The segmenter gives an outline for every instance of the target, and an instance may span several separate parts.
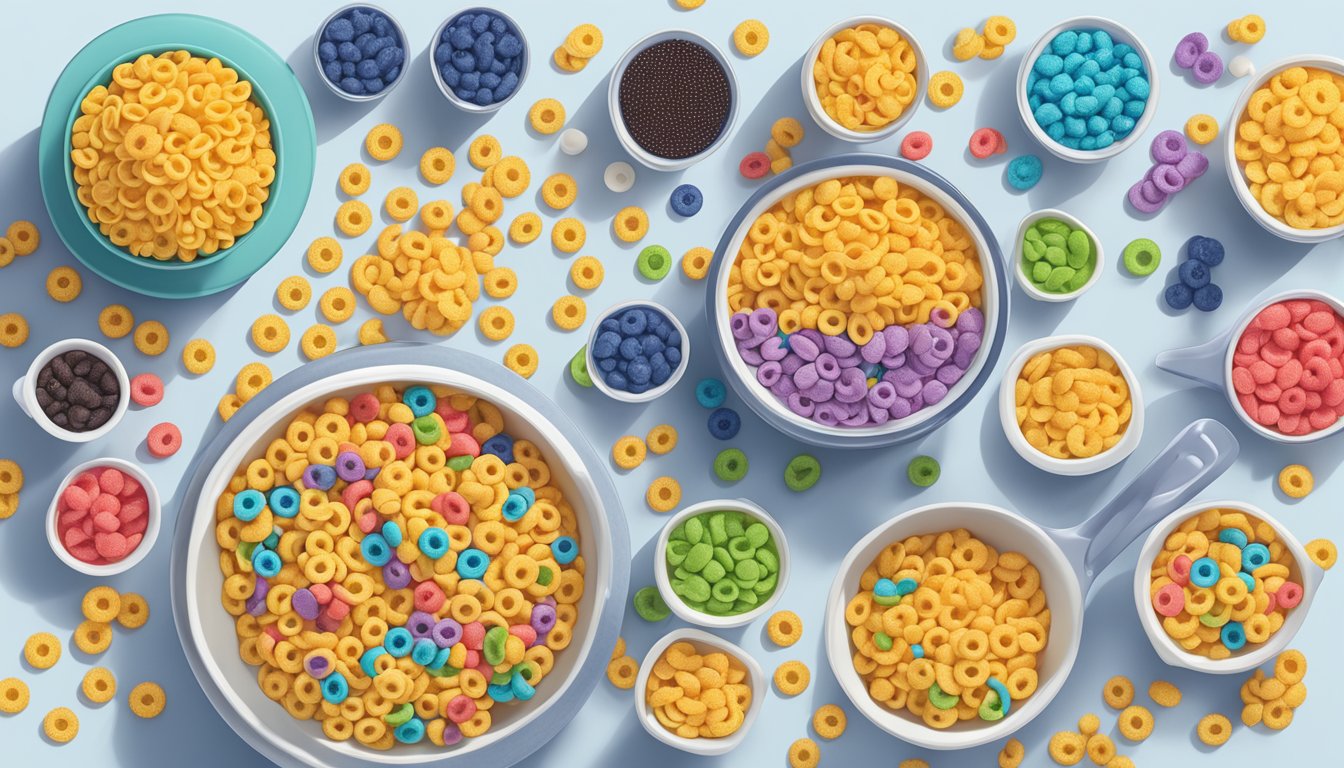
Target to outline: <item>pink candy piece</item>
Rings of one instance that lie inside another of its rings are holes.
[[[381,404],[374,394],[367,392],[358,395],[351,399],[349,405],[349,416],[356,422],[365,423],[375,420],[380,412]]]
[[[1285,582],[1274,595],[1277,606],[1286,609],[1291,609],[1297,606],[1303,598],[1303,591],[1302,586],[1294,582]]]
[[[1153,596],[1152,601],[1156,612],[1165,617],[1173,617],[1179,615],[1184,607],[1184,593],[1180,585],[1173,583],[1162,586]]]
[[[324,611],[325,614],[330,616],[335,620],[339,622],[349,615],[351,609],[350,605],[338,599],[333,598],[327,604]]]
[[[1189,583],[1189,576],[1192,563],[1191,559],[1185,555],[1179,555],[1170,561],[1168,567],[1169,576],[1177,584],[1183,587]]]
[[[93,497],[83,488],[73,483],[65,489],[61,494],[59,503],[68,509],[82,511],[87,511],[92,503]]]
[[[119,512],[121,505],[120,501],[115,496],[105,493],[101,493],[92,500],[89,509],[92,514],[96,515],[105,513],[109,513],[115,516]]]
[[[110,532],[99,532],[94,535],[95,549],[100,556],[109,560],[114,561],[122,559],[129,553],[127,537],[116,531]]]
[[[331,588],[325,583],[315,583],[308,587],[309,591],[313,594],[319,605],[328,605],[333,599]]]
[[[163,422],[152,427],[146,439],[146,446],[150,454],[158,458],[165,458],[174,454],[179,450],[182,444],[182,437],[179,427],[169,422]]]
[[[394,423],[388,427],[384,440],[392,445],[397,459],[403,459],[413,453],[416,447],[416,441],[410,425],[402,423]]]
[[[431,579],[417,584],[413,592],[415,609],[429,613],[435,613],[440,610],[446,601],[446,597],[440,586]]]
[[[121,470],[111,467],[103,469],[98,476],[99,488],[104,493],[115,495],[120,494],[125,486],[126,476]]]
[[[95,530],[102,532],[111,532],[119,530],[121,526],[121,522],[114,513],[108,512],[101,512],[94,515],[93,520]]]
[[[457,525],[466,525],[470,518],[470,504],[459,494],[453,490],[437,495],[431,502],[431,509],[442,516],[448,524]]]
[[[161,402],[164,396],[164,385],[162,381],[157,375],[150,373],[145,373],[135,376],[130,383],[130,400],[137,405],[144,407],[151,407]]]
[[[464,432],[454,432],[451,437],[449,449],[446,453],[451,457],[466,455],[477,457],[480,455],[480,445],[472,436]]]
[[[536,642],[537,636],[536,630],[531,626],[527,624],[511,625],[508,630],[509,634],[520,638],[523,642],[525,646],[530,647]]]
[[[475,714],[477,709],[475,701],[463,693],[450,700],[444,707],[444,716],[451,721],[458,724],[469,721]]]
[[[98,467],[79,475],[57,495],[56,526],[58,537],[70,554],[80,561],[95,565],[106,565],[123,559],[139,546],[148,527],[148,497],[143,487],[130,476],[115,467]]]
[[[486,632],[484,626],[478,621],[464,625],[463,630],[463,642],[469,650],[473,650],[478,651],[482,649],[484,639]],[[467,666],[474,666],[468,662]]]

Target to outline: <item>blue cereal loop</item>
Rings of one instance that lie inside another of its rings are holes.
[[[1246,636],[1241,623],[1234,621],[1230,621],[1220,629],[1220,640],[1225,647],[1232,652],[1241,649],[1246,643]]]
[[[900,597],[914,592],[918,588],[918,584],[913,578],[907,577],[900,580],[896,583],[896,592]]]
[[[407,388],[403,394],[403,403],[409,407],[416,418],[425,416],[433,412],[438,400],[429,388],[417,385]]]
[[[487,695],[496,702],[504,703],[514,700],[514,694],[511,686],[503,684],[492,684],[487,687]]]
[[[275,515],[284,518],[293,518],[298,514],[300,503],[300,494],[290,486],[279,486],[272,490],[268,498],[268,506]]]
[[[469,548],[464,550],[459,554],[456,565],[456,569],[460,577],[464,579],[480,579],[489,567],[490,557],[480,550],[475,548]]]
[[[416,640],[412,647],[410,657],[416,664],[426,667],[430,666],[434,661],[440,650],[433,640],[426,638],[421,638]]]
[[[1218,534],[1218,542],[1233,544],[1239,548],[1245,548],[1248,543],[1247,535],[1241,530],[1234,528],[1222,528]]]
[[[723,382],[715,378],[705,378],[698,382],[695,391],[697,402],[703,407],[709,409],[717,408],[722,405],[726,398],[726,390]]]
[[[1256,584],[1254,576],[1243,571],[1239,571],[1236,575],[1246,586],[1248,592],[1254,592]]]
[[[994,677],[987,678],[986,683],[990,689],[998,693],[1001,705],[1003,715],[1007,715],[1010,711],[1011,699],[1009,692],[1005,684]]]
[[[386,633],[383,646],[393,658],[402,658],[410,654],[416,640],[405,627],[396,627],[391,629]]]
[[[444,556],[447,552],[450,544],[448,535],[442,528],[431,527],[423,531],[417,541],[417,545],[423,555],[436,560]]]
[[[874,595],[882,597],[898,596],[896,583],[890,579],[886,578],[879,578],[875,584],[873,589]]]
[[[383,535],[374,533],[367,536],[361,541],[360,548],[361,554],[368,563],[376,567],[381,567],[391,560],[392,551]]]
[[[279,529],[273,529],[271,534],[269,535],[263,540],[262,545],[266,548],[274,551],[278,548],[280,537]]]
[[[1021,191],[1029,190],[1039,182],[1043,173],[1043,164],[1039,157],[1029,154],[1016,157],[1007,164],[1006,177],[1009,185],[1015,189]]]
[[[682,184],[675,188],[670,195],[669,204],[675,214],[686,217],[692,217],[701,210],[703,203],[703,195],[697,186],[690,184]]]
[[[520,672],[515,672],[512,677],[510,685],[514,698],[520,701],[526,701],[531,699],[535,694],[535,689],[524,677]]]
[[[1197,587],[1211,587],[1219,580],[1220,572],[1218,562],[1208,557],[1202,557],[1191,563],[1189,578],[1191,583]],[[1246,556],[1243,550],[1243,567],[1245,566]]]
[[[270,550],[258,548],[254,552],[252,558],[252,564],[255,571],[258,575],[268,579],[272,578],[278,574],[283,564],[279,555]]]
[[[394,736],[398,742],[406,744],[415,744],[421,741],[425,735],[426,729],[423,721],[417,717],[413,717],[395,728],[394,732]]]
[[[1257,542],[1250,544],[1243,548],[1242,553],[1242,565],[1241,570],[1250,573],[1269,562],[1271,558],[1268,548],[1263,544]]]
[[[504,518],[510,522],[515,522],[521,519],[527,512],[531,506],[526,496],[520,494],[515,491],[511,491],[508,495],[502,507],[502,514]]]
[[[375,665],[379,657],[389,654],[387,650],[384,646],[376,646],[365,651],[360,658],[359,665],[361,669],[368,677],[372,678],[377,676],[377,670]]]
[[[322,680],[321,688],[323,699],[332,704],[339,705],[348,697],[349,687],[346,678],[339,672],[333,671]]]
[[[233,503],[233,515],[242,522],[250,522],[256,519],[266,506],[266,498],[260,491],[253,489],[247,489],[235,495]]]
[[[576,540],[569,536],[561,536],[551,543],[552,555],[558,564],[565,565],[573,562],[578,555],[579,549]]]
[[[732,408],[720,407],[712,412],[708,420],[708,428],[711,435],[720,440],[730,440],[738,434],[741,426],[741,418]]]
[[[499,433],[486,440],[481,446],[481,453],[495,455],[506,464],[514,463],[513,447],[514,443],[513,438],[506,434]]]
[[[399,525],[394,521],[389,520],[384,523],[381,529],[381,534],[389,546],[395,548],[400,546],[403,540],[403,534]]]

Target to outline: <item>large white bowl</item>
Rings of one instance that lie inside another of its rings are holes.
[[[1223,138],[1225,161],[1229,181],[1239,202],[1257,223],[1272,234],[1289,241],[1314,244],[1344,236],[1344,224],[1322,229],[1297,229],[1268,214],[1251,194],[1240,163],[1235,156],[1235,140],[1237,128],[1253,94],[1274,76],[1291,67],[1312,67],[1329,70],[1344,78],[1344,60],[1335,57],[1313,54],[1292,57],[1276,62],[1264,71],[1256,74],[1247,85],[1237,100],[1225,125]]]
[[[574,716],[601,677],[619,629],[629,576],[629,538],[615,492],[599,458],[560,409],[511,372],[473,355],[430,345],[390,344],[345,351],[305,366],[276,381],[242,409],[197,457],[175,533],[171,583],[175,624],[192,669],[213,705],[240,736],[267,758],[287,768],[367,768],[371,766],[510,766],[541,746]],[[490,732],[443,749],[426,741],[381,752],[352,741],[336,742],[324,738],[319,723],[294,719],[259,689],[255,669],[240,660],[233,621],[218,602],[223,582],[214,532],[215,501],[240,463],[261,454],[267,442],[282,433],[290,417],[304,407],[331,397],[349,396],[383,382],[441,384],[491,400],[503,412],[508,433],[535,442],[553,468],[552,481],[571,500],[578,520],[580,547],[587,563],[586,582],[571,646],[555,654],[555,667],[527,705],[497,707]]]
[[[855,143],[865,143],[877,141],[893,135],[911,119],[927,92],[928,68],[922,47],[907,28],[888,18],[872,15],[864,15],[849,18],[836,22],[820,34],[802,61],[801,84],[803,100],[811,117],[825,131],[836,138]],[[912,47],[916,60],[916,91],[914,99],[897,119],[880,128],[870,131],[856,131],[840,125],[827,113],[818,96],[813,75],[813,65],[817,60],[826,41],[842,30],[857,26],[862,24],[877,24],[894,30]]]

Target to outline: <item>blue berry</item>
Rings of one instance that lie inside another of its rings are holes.
[[[680,216],[687,217],[693,216],[700,211],[703,204],[703,195],[697,187],[691,184],[682,184],[674,189],[670,198],[670,205],[675,213]]]
[[[323,41],[318,48],[318,55],[319,59],[324,65],[337,60],[337,47],[335,43],[330,41]]]
[[[624,339],[620,344],[619,351],[620,357],[626,360],[633,360],[641,356],[642,350],[642,346],[638,338],[632,336]]]
[[[475,91],[480,88],[480,76],[478,72],[474,71],[469,71],[461,74],[460,85],[462,88]]]
[[[477,92],[474,100],[477,105],[484,106],[488,106],[494,103],[495,99],[494,94],[490,88],[482,86]]]
[[[341,78],[353,78],[356,74],[356,64],[353,62],[340,62],[341,70]]]
[[[509,72],[510,68],[508,63],[509,59],[502,59],[497,56],[489,65],[489,72],[501,76]]]
[[[470,89],[463,87],[458,87],[454,92],[460,100],[467,102],[474,102],[476,94],[476,89]]]
[[[594,341],[593,350],[593,355],[595,359],[610,358],[615,356],[623,339],[618,332],[607,330],[602,330]]]
[[[636,308],[632,308],[623,312],[620,318],[621,332],[627,336],[643,334],[648,326],[648,321],[645,313]]]
[[[338,58],[342,61],[347,62],[357,62],[361,60],[362,54],[358,47],[352,42],[346,41],[340,43],[337,47]]]
[[[474,55],[469,51],[464,50],[454,51],[452,58],[452,63],[455,68],[464,73],[476,71],[476,63]]]
[[[736,436],[741,426],[740,416],[731,408],[721,407],[712,412],[708,420],[708,428],[712,436],[720,440],[729,440]]]
[[[366,11],[359,9],[354,9],[349,15],[349,19],[352,25],[354,32],[358,35],[366,33],[370,31],[372,27],[373,18],[378,13],[371,11]]]
[[[362,82],[367,93],[373,94],[381,92],[385,87],[384,81],[378,77],[372,77],[374,78],[363,79]]]
[[[364,79],[375,78],[379,76],[380,72],[376,62],[370,59],[365,59],[356,63],[356,73],[359,78]]]
[[[608,385],[615,389],[630,391],[630,383],[625,374],[619,371],[611,371],[606,373],[604,380]]]
[[[522,40],[515,35],[506,32],[502,33],[496,46],[496,51],[497,55],[507,58],[512,58],[520,55],[523,50]]]
[[[330,61],[324,65],[323,72],[327,79],[333,83],[339,84],[343,74],[342,66],[340,62],[336,61]]]
[[[608,357],[597,361],[597,367],[604,372],[609,372],[616,369],[618,361],[613,357]]]
[[[619,334],[621,327],[617,318],[613,317],[606,317],[598,325],[600,331],[611,331]]]
[[[627,375],[631,382],[637,384],[645,384],[652,380],[652,368],[646,357],[641,357],[630,362],[627,371]]]
[[[395,66],[385,72],[383,76],[384,80],[388,82],[393,82],[397,80],[400,74],[401,68],[400,66]]]
[[[1178,266],[1178,275],[1180,282],[1189,287],[1192,291],[1203,287],[1209,284],[1211,278],[1208,267],[1201,261],[1193,259],[1188,259]]]
[[[465,26],[452,27],[448,31],[448,41],[452,47],[457,50],[466,50],[471,48],[474,42],[474,36],[469,28]]]
[[[339,84],[342,90],[353,95],[363,95],[365,92],[365,87],[362,81],[352,76],[342,78]]]
[[[682,344],[680,333],[674,328],[671,328],[668,332],[665,342],[669,348],[680,348]]]
[[[682,354],[679,347],[666,347],[662,353],[667,362],[674,367],[680,364],[682,358]]]
[[[494,89],[496,101],[501,101],[509,97],[516,90],[518,83],[518,76],[513,72],[505,72],[500,79],[500,84]]]
[[[404,52],[401,48],[393,46],[385,48],[379,51],[375,57],[379,70],[383,72],[387,72],[393,67],[400,66],[404,60]]]
[[[390,20],[381,14],[376,14],[372,21],[372,28],[375,33],[381,36],[393,33],[395,29]]]
[[[1202,236],[1193,236],[1187,244],[1187,255],[1190,259],[1197,260],[1210,268],[1215,267],[1222,263],[1225,253],[1222,243],[1216,239]]]
[[[327,25],[323,33],[323,37],[328,40],[339,42],[347,42],[352,40],[356,34],[352,24],[348,19],[342,18],[337,18]]]
[[[458,70],[450,65],[447,65],[440,68],[440,74],[444,83],[451,89],[459,87],[461,74]]]
[[[494,17],[486,13],[482,13],[475,16],[471,22],[471,29],[475,34],[480,35],[488,30]]]
[[[1193,292],[1193,303],[1195,307],[1201,311],[1208,312],[1214,311],[1221,305],[1223,298],[1223,293],[1220,287],[1216,284],[1211,282],[1206,285],[1198,289]]]
[[[1193,290],[1183,283],[1178,282],[1172,284],[1165,289],[1164,297],[1168,306],[1175,310],[1182,310],[1188,308],[1193,302]]]
[[[490,31],[497,36],[505,34],[509,29],[507,22],[501,17],[496,16],[491,20],[490,27]]]

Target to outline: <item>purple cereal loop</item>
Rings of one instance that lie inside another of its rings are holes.
[[[855,354],[856,350],[856,345],[845,336],[841,335],[825,336],[823,342],[826,351],[835,357],[844,357]]]
[[[1155,213],[1161,209],[1165,200],[1165,195],[1162,202],[1151,202],[1144,198],[1142,191],[1144,185],[1151,185],[1151,182],[1145,181],[1136,183],[1128,190],[1127,198],[1132,207],[1141,212],[1150,214]]]
[[[820,354],[814,364],[816,370],[821,379],[829,381],[835,381],[840,375],[841,368],[835,358],[830,352]]]
[[[910,398],[921,389],[922,385],[918,375],[908,367],[890,370],[883,378],[892,383],[897,395],[903,398]]]
[[[1163,164],[1156,167],[1151,183],[1165,195],[1175,194],[1185,187],[1186,179],[1179,171],[1175,164]]]
[[[1149,180],[1144,182],[1140,186],[1140,195],[1146,202],[1160,205],[1166,202],[1168,195],[1160,190],[1153,181]]]
[[[747,349],[756,350],[768,339],[772,336],[756,336],[754,335],[746,339],[739,339],[735,341],[736,345],[739,350]]]
[[[310,654],[304,658],[304,666],[309,675],[317,679],[323,679],[330,671],[330,663],[326,657],[318,654]]]
[[[1207,170],[1209,166],[1209,159],[1203,152],[1192,151],[1176,164],[1177,170],[1187,183],[1202,176]]]
[[[801,390],[805,390],[817,383],[820,379],[816,363],[808,363],[797,370],[793,375],[793,383]]]
[[[403,589],[410,585],[411,575],[408,566],[397,559],[393,558],[382,567],[383,579],[386,585],[392,589]]]
[[[895,388],[890,382],[884,381],[879,381],[872,388],[868,390],[867,399],[870,405],[885,410],[890,408],[897,397]]]
[[[947,329],[935,326],[932,326],[930,331],[933,337],[933,344],[930,351],[933,356],[941,360],[946,360],[952,353],[954,346],[954,340],[952,335]]]
[[[825,426],[833,427],[838,425],[844,416],[838,404],[826,402],[818,404],[811,419]]]
[[[917,355],[914,358],[907,361],[907,369],[911,371],[918,377],[924,377],[932,375],[937,367],[937,363],[930,364],[920,359]]]
[[[739,355],[746,364],[752,366],[757,366],[764,362],[764,359],[757,349],[747,347],[739,346]]]
[[[790,395],[798,391],[797,387],[789,376],[785,375],[781,375],[779,379],[769,388],[771,392],[781,399],[786,398]]]
[[[886,423],[892,418],[889,410],[875,406],[870,403],[867,407],[868,411],[868,415],[870,423],[876,426],[880,426]]]
[[[875,333],[870,341],[861,347],[860,352],[860,357],[866,362],[870,364],[879,363],[885,355],[886,351],[886,336],[882,333]]]
[[[295,591],[291,597],[291,607],[300,617],[306,620],[315,620],[321,612],[321,607],[312,592],[305,587]]]
[[[808,397],[800,392],[796,392],[787,397],[787,404],[790,410],[794,413],[805,418],[810,418],[814,412],[815,408],[815,403]]]
[[[784,359],[789,353],[789,350],[781,337],[776,335],[768,338],[761,344],[758,350],[762,357],[767,361],[776,361]]]
[[[542,598],[538,603],[554,608],[557,606],[557,602],[554,596],[549,595]]]
[[[1164,130],[1155,137],[1151,144],[1150,149],[1153,160],[1159,164],[1176,164],[1188,151],[1188,145],[1184,136],[1179,132],[1172,130]]]
[[[752,339],[753,335],[752,329],[750,323],[750,314],[746,312],[737,312],[730,317],[730,329],[735,339],[742,340]]]
[[[767,308],[758,308],[752,312],[749,318],[750,329],[755,337],[767,337],[774,336],[778,328],[777,316],[774,310]]]
[[[909,350],[917,355],[927,351],[932,345],[932,336],[929,326],[922,324],[913,326],[909,333]]]
[[[530,619],[530,626],[540,634],[548,632],[555,626],[556,620],[556,611],[553,606],[544,604],[538,604],[532,608]]]
[[[922,390],[910,398],[910,404],[913,412],[917,412],[925,407],[926,403]]]
[[[1178,42],[1173,57],[1177,65],[1182,68],[1189,68],[1193,66],[1198,56],[1208,49],[1208,39],[1202,32],[1193,32],[1186,35]]]
[[[442,739],[445,746],[452,746],[460,742],[464,738],[458,725],[450,721],[445,721],[445,725],[442,736]]]
[[[807,388],[800,388],[800,392],[804,393],[815,402],[820,403],[824,403],[831,400],[834,396],[835,385],[830,381],[822,379]]]
[[[935,375],[937,380],[949,388],[957,383],[964,375],[966,370],[966,366],[960,366],[955,363],[948,363],[938,369]]]
[[[265,614],[268,610],[267,604],[264,596],[259,596],[255,593],[246,599],[245,604],[245,609],[248,614],[255,617]]]
[[[906,418],[913,413],[913,408],[910,400],[904,397],[897,396],[889,409],[891,417],[898,420]]]
[[[335,466],[338,478],[347,482],[355,482],[363,479],[366,467],[359,454],[351,451],[347,451],[338,454]]]
[[[841,419],[840,423],[844,426],[849,427],[859,427],[868,425],[870,421],[869,415],[865,407],[858,412]]]
[[[882,358],[881,364],[884,368],[891,369],[898,369],[905,366],[907,358],[907,354],[903,352],[896,355]]]
[[[1216,52],[1207,51],[1199,55],[1191,70],[1196,81],[1205,85],[1215,83],[1222,76],[1224,69],[1224,64],[1221,58]]]
[[[929,369],[929,373],[924,373],[920,370],[921,375],[928,375],[936,370],[945,362],[946,358],[939,357],[932,348],[929,351],[921,355],[917,355],[916,358],[920,366]]]
[[[405,625],[406,629],[417,639],[429,637],[437,621],[433,615],[423,611],[414,611],[410,615]]]
[[[867,390],[866,378],[861,370],[857,368],[849,368],[842,371],[835,387],[835,398],[843,403],[854,403],[864,400]]]
[[[790,351],[797,355],[802,359],[806,361],[814,361],[819,354],[821,350],[819,345],[813,340],[807,336],[801,333],[791,334],[788,340]]]
[[[977,339],[977,347],[973,349],[969,346],[959,347],[955,350],[950,362],[963,370],[963,372],[969,369],[975,356],[975,353],[978,348],[978,337],[972,337]]]
[[[758,382],[763,386],[768,388],[772,386],[781,379],[782,373],[782,368],[778,361],[768,360],[761,364],[756,370],[756,377]]]
[[[842,369],[849,368],[854,368],[861,367],[864,363],[863,358],[857,353],[847,356],[839,357],[837,355],[836,360]]]
[[[983,312],[978,308],[973,307],[967,309],[959,314],[955,326],[960,331],[964,333],[972,333],[978,335],[982,334],[985,326],[985,318]]]
[[[453,647],[462,637],[462,625],[452,618],[445,618],[436,622],[430,633],[431,639],[441,648]]]
[[[909,344],[909,332],[904,326],[894,325],[888,325],[883,329],[882,334],[886,340],[886,347],[885,354],[889,356],[900,354],[908,348]]]
[[[780,361],[784,375],[791,378],[793,374],[807,363],[804,359],[795,354],[791,354]]]

